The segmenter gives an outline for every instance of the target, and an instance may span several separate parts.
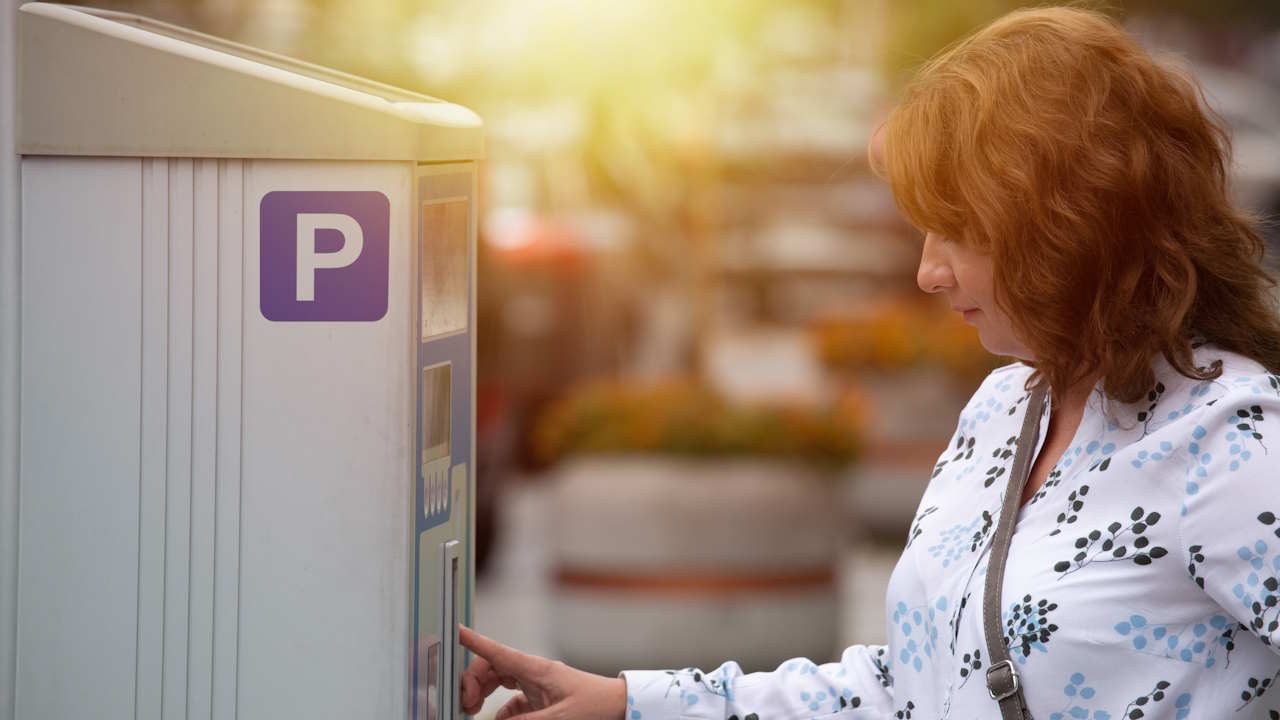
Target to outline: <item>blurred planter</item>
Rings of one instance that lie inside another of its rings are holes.
[[[671,455],[622,454],[586,456],[567,461],[556,471],[553,498],[556,530],[551,551],[556,572],[552,624],[561,657],[570,664],[610,675],[628,667],[712,667],[732,658],[749,670],[771,669],[787,657],[831,658],[838,635],[837,562],[841,541],[834,470],[790,460],[737,457],[706,458]]]

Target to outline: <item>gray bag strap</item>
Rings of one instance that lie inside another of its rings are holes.
[[[1002,720],[1030,720],[1031,716],[1026,706],[1018,674],[1011,661],[1003,638],[1000,605],[1005,566],[1011,540],[1032,458],[1039,436],[1039,424],[1047,394],[1045,387],[1037,387],[1032,393],[1027,403],[1026,411],[991,548],[984,589],[983,606],[983,623],[989,663],[986,673],[986,681],[989,694],[999,705]]]

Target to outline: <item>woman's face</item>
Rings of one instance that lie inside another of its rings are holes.
[[[918,286],[927,293],[944,293],[952,309],[963,314],[964,320],[977,328],[982,345],[992,354],[1014,357],[1024,360],[1034,360],[1030,350],[1016,338],[1009,318],[997,307],[994,299],[992,263],[990,256],[929,231],[925,237],[917,278]]]

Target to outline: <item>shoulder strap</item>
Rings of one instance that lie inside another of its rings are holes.
[[[983,605],[983,622],[989,662],[986,674],[986,680],[989,693],[999,706],[1002,720],[1029,720],[1031,716],[1027,709],[1017,673],[1010,658],[1003,637],[1000,607],[1002,586],[1009,547],[1031,461],[1039,435],[1039,422],[1042,415],[1047,393],[1043,386],[1033,390],[1026,407],[1026,411],[991,548],[984,588]]]

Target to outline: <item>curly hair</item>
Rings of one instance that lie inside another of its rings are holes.
[[[1011,12],[926,63],[882,126],[883,145],[872,157],[876,172],[887,179],[899,208],[911,223],[991,255],[995,299],[1035,357],[1029,386],[1047,381],[1056,393],[1098,373],[1107,396],[1124,403],[1136,402],[1154,386],[1153,360],[1160,353],[1180,374],[1201,380],[1219,377],[1221,366],[1196,367],[1191,346],[1199,338],[1253,359],[1272,372],[1280,371],[1280,322],[1255,220],[1227,199],[1230,136],[1222,119],[1208,109],[1198,85],[1186,74],[1156,60],[1105,14],[1074,7],[1051,7]]]

